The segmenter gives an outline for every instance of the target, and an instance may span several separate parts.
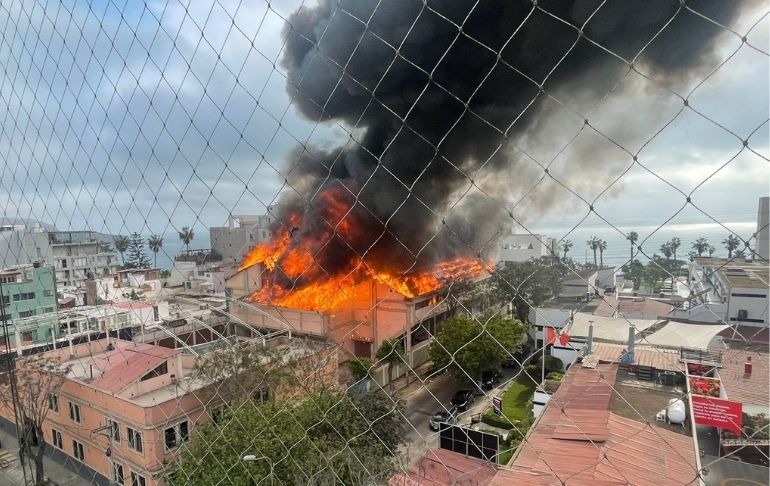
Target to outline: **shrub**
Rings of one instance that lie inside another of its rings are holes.
[[[546,376],[546,379],[551,380],[557,381],[561,381],[564,375],[564,374],[560,372],[552,371],[553,372],[549,372]]]
[[[365,378],[369,377],[373,364],[371,360],[366,358],[352,358],[348,363],[348,365],[354,380],[357,382]]]
[[[560,372],[564,369],[563,366],[563,362],[559,358],[552,356],[545,356],[545,368],[546,372],[556,371]]]

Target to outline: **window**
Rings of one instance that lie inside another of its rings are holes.
[[[52,307],[46,307],[43,312],[50,313],[54,311],[54,308]]]
[[[131,474],[131,486],[146,486],[146,481],[144,477],[137,473],[132,471]]]
[[[13,301],[18,301],[31,300],[35,299],[35,293],[33,292],[21,292],[23,293],[15,294],[13,296]]]
[[[150,379],[156,377],[166,374],[168,371],[167,363],[165,360],[164,362],[148,373],[142,377],[140,381],[145,381]]]
[[[77,423],[81,423],[81,420],[80,409],[79,405],[72,402],[69,402],[69,414],[70,420]]]
[[[63,442],[61,433],[57,430],[56,429],[52,429],[52,442],[53,446],[61,450],[63,450]]]
[[[120,426],[118,422],[108,418],[106,420],[106,425],[109,427],[107,432],[113,441],[120,442]]]
[[[127,440],[129,448],[130,448],[140,453],[144,452],[143,451],[142,435],[140,431],[127,427]]]
[[[54,394],[49,394],[48,398],[49,408],[52,412],[59,413],[59,399],[58,395]]]
[[[53,295],[53,290],[47,289],[43,291],[43,296],[46,297],[52,297]]]
[[[189,440],[189,425],[187,421],[183,421],[176,425],[168,428],[164,430],[165,445],[167,450],[171,450]]]
[[[84,462],[84,448],[83,444],[75,440],[72,441],[73,449],[73,456],[77,459]]]
[[[122,464],[119,464],[112,461],[111,466],[111,476],[112,482],[119,485],[125,485],[124,476],[124,472]]]
[[[33,308],[33,310],[24,311],[20,311],[19,313],[19,317],[21,318],[25,318],[34,316],[36,313],[36,312]]]

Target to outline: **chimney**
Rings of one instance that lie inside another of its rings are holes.
[[[585,355],[587,356],[592,354],[593,329],[593,321],[591,320],[587,322],[589,322],[588,335],[586,346],[586,351]]]
[[[752,375],[752,370],[753,366],[751,362],[751,358],[752,357],[748,356],[744,365],[744,374],[748,376]]]

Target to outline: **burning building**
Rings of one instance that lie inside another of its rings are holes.
[[[302,6],[288,18],[282,62],[293,106],[305,119],[338,127],[344,131],[345,144],[302,142],[288,157],[279,172],[284,184],[276,205],[270,208],[272,239],[253,248],[228,286],[243,297],[242,306],[259,306],[261,319],[277,325],[305,328],[362,343],[378,343],[419,321],[419,307],[442,295],[442,288],[461,279],[482,276],[500,235],[506,233],[514,223],[577,201],[563,186],[587,188],[589,201],[636,163],[611,144],[597,142],[589,136],[573,138],[591,124],[595,107],[613,92],[622,112],[634,112],[634,102],[652,107],[648,79],[678,90],[712,71],[721,61],[716,41],[727,32],[718,25],[728,25],[749,2],[690,1],[686,9],[676,0],[645,2],[564,1],[518,2],[435,1],[322,0],[310,7]],[[633,124],[617,123],[602,128],[604,138],[624,140],[655,132],[661,120],[657,110]],[[555,158],[550,148],[566,147],[548,168],[537,161]],[[365,355],[365,345],[351,344],[351,349]],[[401,314],[398,325],[389,316]],[[438,313],[441,306],[426,306]]]

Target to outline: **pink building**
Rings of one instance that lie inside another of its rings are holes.
[[[195,393],[196,385],[188,377],[196,357],[178,350],[153,345],[105,339],[47,353],[51,357],[57,357],[71,370],[59,394],[50,398],[50,410],[43,428],[48,444],[119,485],[146,486],[164,484],[161,477],[163,461],[173,456],[182,444],[188,440],[196,422],[208,418],[208,412]]]

